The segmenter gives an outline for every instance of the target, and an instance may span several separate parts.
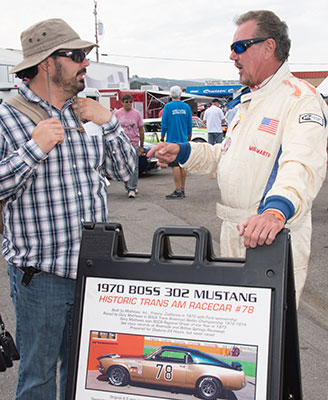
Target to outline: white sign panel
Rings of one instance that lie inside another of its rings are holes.
[[[188,399],[202,398],[206,399],[233,398],[240,400],[265,400],[267,396],[271,294],[271,289],[212,285],[187,284],[164,282],[150,282],[90,277],[86,279],[76,391],[76,399],[89,400]]]

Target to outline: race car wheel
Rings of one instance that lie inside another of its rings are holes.
[[[112,366],[109,370],[109,376],[108,374],[109,383],[115,386],[126,386],[129,380],[129,375],[128,373],[123,367],[119,366]]]
[[[200,379],[199,379],[196,385],[197,393],[201,399],[210,400],[217,399],[222,393],[222,385],[219,380],[213,377],[204,377]]]

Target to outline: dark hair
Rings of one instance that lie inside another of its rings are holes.
[[[133,101],[133,99],[132,95],[128,94],[124,94],[122,97],[121,101],[123,102],[127,100],[129,100]]]
[[[238,17],[235,21],[236,25],[239,26],[244,23],[250,20],[255,20],[257,27],[254,33],[255,37],[273,38],[276,42],[275,57],[280,61],[284,61],[288,59],[291,43],[290,39],[288,35],[288,27],[285,22],[280,20],[278,16],[271,11],[265,10],[259,10],[255,11],[250,11]]]
[[[32,79],[37,75],[38,71],[38,67],[37,65],[25,69],[18,72],[16,73],[17,77],[23,80],[23,79],[27,79],[31,80]]]

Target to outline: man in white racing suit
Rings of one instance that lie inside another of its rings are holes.
[[[290,44],[287,25],[270,11],[250,11],[236,19],[237,28],[231,48],[231,58],[239,70],[240,82],[250,88],[250,92],[243,95],[237,111],[230,125],[224,142],[214,146],[196,143],[176,144],[160,144],[151,150],[150,155],[154,152],[162,165],[175,159],[189,172],[217,178],[221,194],[221,204],[217,204],[217,214],[222,221],[220,244],[221,256],[232,257],[244,257],[246,248],[265,244],[270,245],[280,230],[285,226],[291,230],[294,265],[297,303],[304,287],[310,253],[311,239],[311,213],[312,203],[318,192],[325,177],[326,169],[327,120],[328,110],[322,98],[311,85],[294,77],[286,63],[289,54]]]

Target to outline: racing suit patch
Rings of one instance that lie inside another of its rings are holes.
[[[299,123],[303,123],[312,122],[317,123],[322,126],[323,126],[323,118],[318,115],[310,113],[305,113],[307,114],[301,114],[299,117]]]
[[[264,117],[258,129],[259,130],[270,133],[271,134],[276,135],[278,129],[279,123],[279,121],[275,119]]]
[[[227,138],[224,144],[222,152],[223,155],[227,152],[230,147],[232,139],[230,138],[232,137],[227,137]]]

